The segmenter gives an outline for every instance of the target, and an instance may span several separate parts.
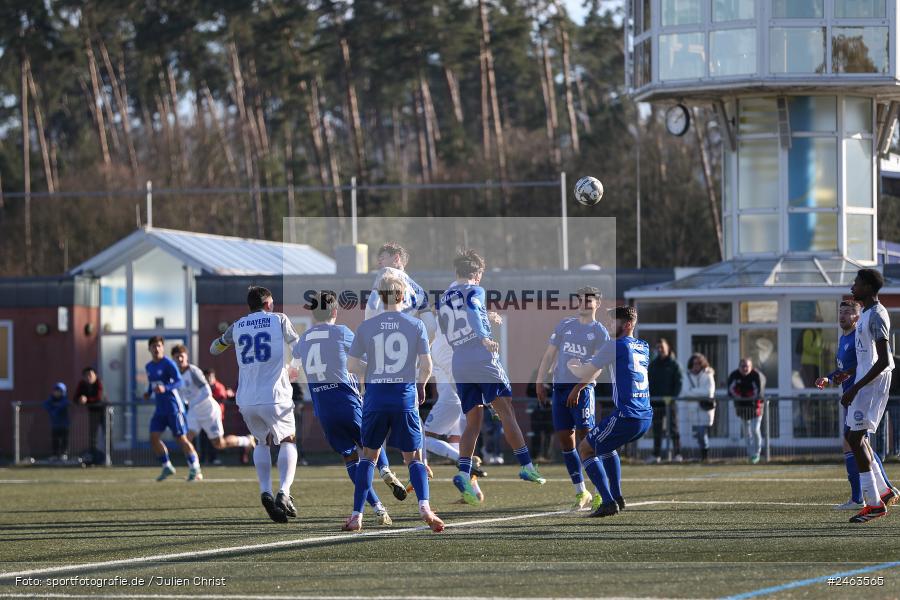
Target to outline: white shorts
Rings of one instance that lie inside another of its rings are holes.
[[[859,391],[851,404],[847,409],[846,424],[852,431],[860,431],[865,430],[872,433],[876,431],[886,409],[891,381],[891,371],[883,373]]]
[[[221,408],[217,402],[208,400],[199,402],[196,406],[192,403],[187,414],[187,426],[189,431],[199,434],[201,430],[205,431],[210,440],[222,437],[224,436],[224,429],[222,419]]]
[[[264,404],[239,406],[240,413],[249,430],[259,443],[263,444],[271,434],[272,445],[279,445],[280,441],[296,433],[293,402],[286,404]]]
[[[457,436],[461,435],[466,423],[462,410],[460,399],[457,394],[455,384],[443,382],[437,382],[438,399],[427,416],[424,425],[424,430],[429,433],[450,436]]]

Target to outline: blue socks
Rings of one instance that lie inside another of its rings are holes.
[[[383,444],[376,461],[376,466],[379,472],[385,469],[390,467],[389,462],[387,458],[387,453],[386,448]]]
[[[604,503],[614,503],[615,501],[609,488],[609,480],[602,464],[599,458],[594,456],[584,461],[584,469],[590,479],[600,494]]]
[[[863,499],[858,468],[855,457],[852,451],[848,451],[844,453],[845,465],[851,490],[851,501],[858,503],[862,503]]]
[[[459,472],[467,477],[470,477],[472,466],[472,461],[471,457],[464,457],[460,456],[457,463]]]
[[[616,450],[610,453],[603,455],[601,459],[603,467],[608,477],[610,487],[610,491],[613,498],[618,498],[622,497],[621,486],[621,465],[619,456]]]
[[[527,445],[514,450],[514,454],[522,467],[532,466],[532,460]]]
[[[199,460],[197,454],[192,454],[187,456],[187,461],[190,468],[195,469],[199,467]]]
[[[370,485],[369,489],[366,496],[366,501],[373,507],[380,503],[380,499],[375,492],[373,487]],[[355,479],[358,467],[358,462],[354,462],[350,463],[345,463],[346,470],[351,481],[355,484]]]
[[[429,500],[429,488],[427,476],[427,470],[424,464],[418,460],[414,460],[410,462],[408,467],[411,481],[417,497],[420,502]]]
[[[568,450],[563,452],[563,458],[569,475],[573,484],[577,485],[583,483],[582,466],[580,458],[577,449]]]
[[[169,455],[167,450],[165,450],[163,454],[157,456],[160,465],[164,465],[170,462]]]
[[[367,496],[372,485],[372,481],[375,469],[375,464],[371,459],[361,458],[357,466],[354,481],[355,482],[353,513],[362,513]]]

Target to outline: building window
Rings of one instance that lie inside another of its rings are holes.
[[[816,379],[822,377],[836,368],[835,361],[838,337],[836,328],[832,326],[825,328],[806,327],[791,329],[792,351],[792,375],[791,388],[796,389],[805,389],[814,388]]]
[[[869,215],[848,214],[846,219],[847,225],[847,256],[851,259],[865,261],[873,261],[874,230],[873,217]]]
[[[885,27],[833,27],[832,32],[832,69],[834,73],[874,73],[885,74],[889,72],[890,65],[889,52],[889,29]]]
[[[779,144],[776,138],[760,140],[745,140],[740,142],[738,146],[738,209],[755,209],[774,208],[778,207],[779,187]]]
[[[831,212],[801,212],[788,214],[789,242],[789,252],[821,252],[836,251],[838,247],[837,238],[837,213]]]
[[[779,226],[777,214],[743,214],[738,217],[739,253],[767,253],[776,252],[779,246]]]
[[[639,322],[646,323],[654,323],[675,324],[677,320],[676,302],[644,302],[642,301],[637,303]]]
[[[707,302],[687,302],[687,323],[692,324],[732,324],[732,302],[715,303]]]
[[[642,87],[652,82],[652,40],[648,38],[636,44],[633,59],[633,85],[636,89]]]
[[[776,323],[778,320],[778,301],[744,301],[740,303],[740,322],[745,324],[760,323]]]
[[[837,18],[864,18],[873,19],[886,17],[885,10],[885,0],[834,0],[834,16]]]
[[[133,325],[135,329],[184,329],[188,294],[185,283],[184,267],[179,260],[159,249],[155,248],[133,262]]]
[[[868,98],[848,97],[844,99],[844,130],[846,134],[865,133],[872,133],[872,101]]]
[[[13,389],[13,322],[9,320],[0,321],[0,389],[7,390]]]
[[[791,301],[791,321],[794,323],[827,323],[832,324],[837,322],[838,314],[838,307],[836,301],[826,300],[801,300],[799,301]]]
[[[743,136],[749,134],[778,134],[778,112],[776,100],[772,98],[747,98],[740,100],[739,134]]]
[[[660,57],[659,74],[660,81],[686,79],[702,79],[706,73],[705,33],[678,33],[678,34],[659,35],[659,53]]]
[[[697,24],[701,23],[702,17],[702,0],[661,0],[662,14],[661,22],[663,27],[677,25],[684,25]]]
[[[778,371],[778,356],[777,339],[778,333],[776,329],[741,329],[740,334],[740,358],[751,358],[754,368],[761,372],[766,378],[766,389],[771,390],[777,388],[779,384]]]
[[[100,312],[101,328],[103,332],[125,332],[127,328],[127,281],[126,268],[123,266],[100,278],[101,307]]]
[[[825,72],[825,28],[787,28],[775,27],[770,30],[770,69],[772,73],[789,73],[796,74]]]
[[[846,167],[845,173],[846,183],[847,205],[853,207],[872,208],[873,198],[872,189],[873,183],[872,168],[873,141],[870,137],[861,139],[848,139],[844,140]]]
[[[789,198],[789,207],[823,208],[833,208],[837,206],[837,143],[834,137],[824,138],[794,137],[788,154]]]
[[[755,29],[735,29],[733,30],[714,31],[710,33],[710,77],[754,74],[757,70],[757,64],[756,47],[757,33]]]
[[[800,132],[834,132],[837,128],[837,99],[833,96],[793,96],[788,99],[790,126],[793,133]]]
[[[755,18],[755,0],[713,0],[712,5],[712,15],[713,21],[717,22],[741,20],[750,20]]]
[[[773,0],[772,9],[774,18],[792,19],[797,18],[801,19],[818,18],[824,17],[824,0]]]

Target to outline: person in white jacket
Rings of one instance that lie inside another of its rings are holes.
[[[689,398],[696,398],[698,402],[693,428],[701,453],[701,461],[706,461],[708,457],[709,445],[709,432],[714,422],[716,405],[715,400],[715,372],[710,366],[706,357],[700,353],[694,353],[689,359],[687,365],[687,376],[684,382],[683,395]]]

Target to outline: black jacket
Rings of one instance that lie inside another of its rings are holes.
[[[682,374],[679,366],[676,360],[670,354],[665,358],[658,357],[651,362],[648,367],[649,391],[651,398],[666,397],[679,397],[682,387]]]

